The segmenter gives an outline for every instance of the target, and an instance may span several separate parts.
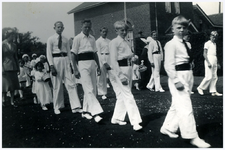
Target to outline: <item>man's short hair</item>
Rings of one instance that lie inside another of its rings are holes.
[[[59,23],[63,24],[63,22],[61,21],[56,21],[54,24],[54,26],[57,26],[55,25]]]
[[[130,27],[124,22],[126,21],[120,20],[120,21],[116,21],[114,24],[114,28],[117,29],[123,28],[123,27],[127,29]]]
[[[81,21],[82,26],[84,23],[88,23],[92,24],[91,20],[87,19],[85,19]]]
[[[180,15],[180,16],[175,17],[172,22],[172,26],[174,26],[176,24],[182,25],[186,27],[188,27],[189,23],[189,19],[188,21],[184,16]]]
[[[100,27],[100,32],[105,29],[106,30],[108,31],[108,28],[104,27],[102,27],[101,29]]]

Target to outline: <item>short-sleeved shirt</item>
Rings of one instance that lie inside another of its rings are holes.
[[[173,39],[166,43],[165,48],[164,46],[165,52],[165,59],[164,66],[167,73],[170,79],[175,83],[179,81],[179,79],[177,77],[175,67],[177,65],[188,63],[189,63],[189,54],[188,56],[187,51],[182,39],[180,39],[176,36],[174,36]],[[190,44],[187,44],[189,47],[191,50]],[[187,41],[186,43],[188,43]]]
[[[87,36],[82,32],[79,34],[74,38],[72,47],[71,52],[74,52],[72,53],[77,54],[89,52],[97,52],[96,44],[95,39],[92,35],[89,34],[89,36]]]
[[[116,51],[116,56],[118,57],[114,59],[120,60],[124,59],[129,58],[132,56],[133,56],[133,52],[131,51],[131,47],[128,41],[127,41],[119,36],[118,36],[110,42],[110,53],[113,53],[111,52]]]
[[[61,51],[58,47],[59,36],[56,32],[54,35],[48,38],[47,43],[47,57],[49,64],[49,65],[53,65],[53,58],[52,54],[63,53],[69,53],[70,51],[69,43],[68,39],[63,36],[62,37],[62,42]]]
[[[209,50],[207,51],[207,55],[211,55],[216,56],[217,55],[216,52],[216,43],[214,43],[210,40],[208,41],[204,44],[204,49],[205,49]]]
[[[156,52],[160,51],[161,59],[162,61],[163,59],[163,53],[162,49],[161,44],[160,42],[156,40],[152,40],[149,44],[148,50],[148,54],[149,60],[152,64],[153,62],[154,64],[153,53]]]
[[[99,53],[109,53],[109,46],[110,40],[107,38],[103,38],[101,37],[96,40],[96,45]]]

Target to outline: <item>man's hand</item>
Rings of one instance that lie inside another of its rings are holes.
[[[177,90],[181,91],[184,90],[184,86],[181,82],[177,82],[176,84],[175,82],[175,88],[176,86]]]
[[[100,76],[101,75],[101,71],[99,67],[97,69],[97,76]]]
[[[56,76],[57,74],[57,72],[54,66],[52,65],[51,64],[50,69],[51,71],[53,76]]]

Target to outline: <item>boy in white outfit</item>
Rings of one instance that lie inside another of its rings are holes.
[[[192,68],[190,63],[191,57],[190,50],[186,43],[183,39],[183,37],[187,32],[188,23],[189,23],[187,19],[182,16],[178,16],[173,19],[172,24],[172,30],[174,34],[173,39],[166,43],[165,48],[165,62],[164,66],[167,73],[169,77],[168,81],[169,87],[172,97],[172,103],[170,108],[167,114],[164,122],[160,130],[161,133],[167,135],[171,138],[177,138],[178,136],[176,133],[179,128],[181,135],[183,139],[190,139],[190,143],[200,148],[207,148],[211,146],[203,140],[199,138],[196,128],[196,125],[193,112],[192,105],[190,97],[191,91],[193,84],[193,75]]]
[[[204,65],[205,63],[205,77],[198,87],[197,88],[198,92],[200,95],[204,95],[204,94],[203,90],[207,90],[205,89],[209,88],[209,92],[213,95],[211,96],[222,96],[222,94],[217,92],[216,88],[216,84],[218,79],[217,74],[217,69],[221,67],[220,66],[218,63],[217,58],[217,53],[216,44],[215,42],[218,35],[217,31],[212,31],[210,35],[210,40],[208,41],[204,44],[204,53],[203,53],[205,60]]]
[[[104,100],[108,98],[106,97],[107,91],[107,78],[108,70],[106,70],[111,68],[107,68],[109,61],[109,44],[110,40],[107,38],[108,30],[106,27],[102,27],[100,30],[101,37],[99,37],[96,41],[96,46],[98,50],[98,54],[99,60],[101,71],[101,75],[97,77],[97,81],[98,95],[102,95],[102,99]]]
[[[134,54],[132,53],[131,48],[128,42],[125,38],[127,34],[128,27],[124,21],[118,21],[114,23],[114,25],[115,31],[118,36],[111,41],[109,45],[110,53],[110,63],[112,70],[109,71],[109,78],[114,90],[115,91],[117,100],[115,106],[113,115],[111,121],[112,124],[126,125],[126,122],[124,120],[127,112],[131,125],[133,126],[133,130],[137,131],[143,128],[139,125],[142,121],[139,111],[132,93],[131,94],[132,78],[132,59],[135,60]]]

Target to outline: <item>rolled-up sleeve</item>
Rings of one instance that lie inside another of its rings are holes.
[[[78,54],[79,44],[79,38],[77,37],[75,37],[73,41],[73,43],[71,51],[72,52],[75,54]]]

